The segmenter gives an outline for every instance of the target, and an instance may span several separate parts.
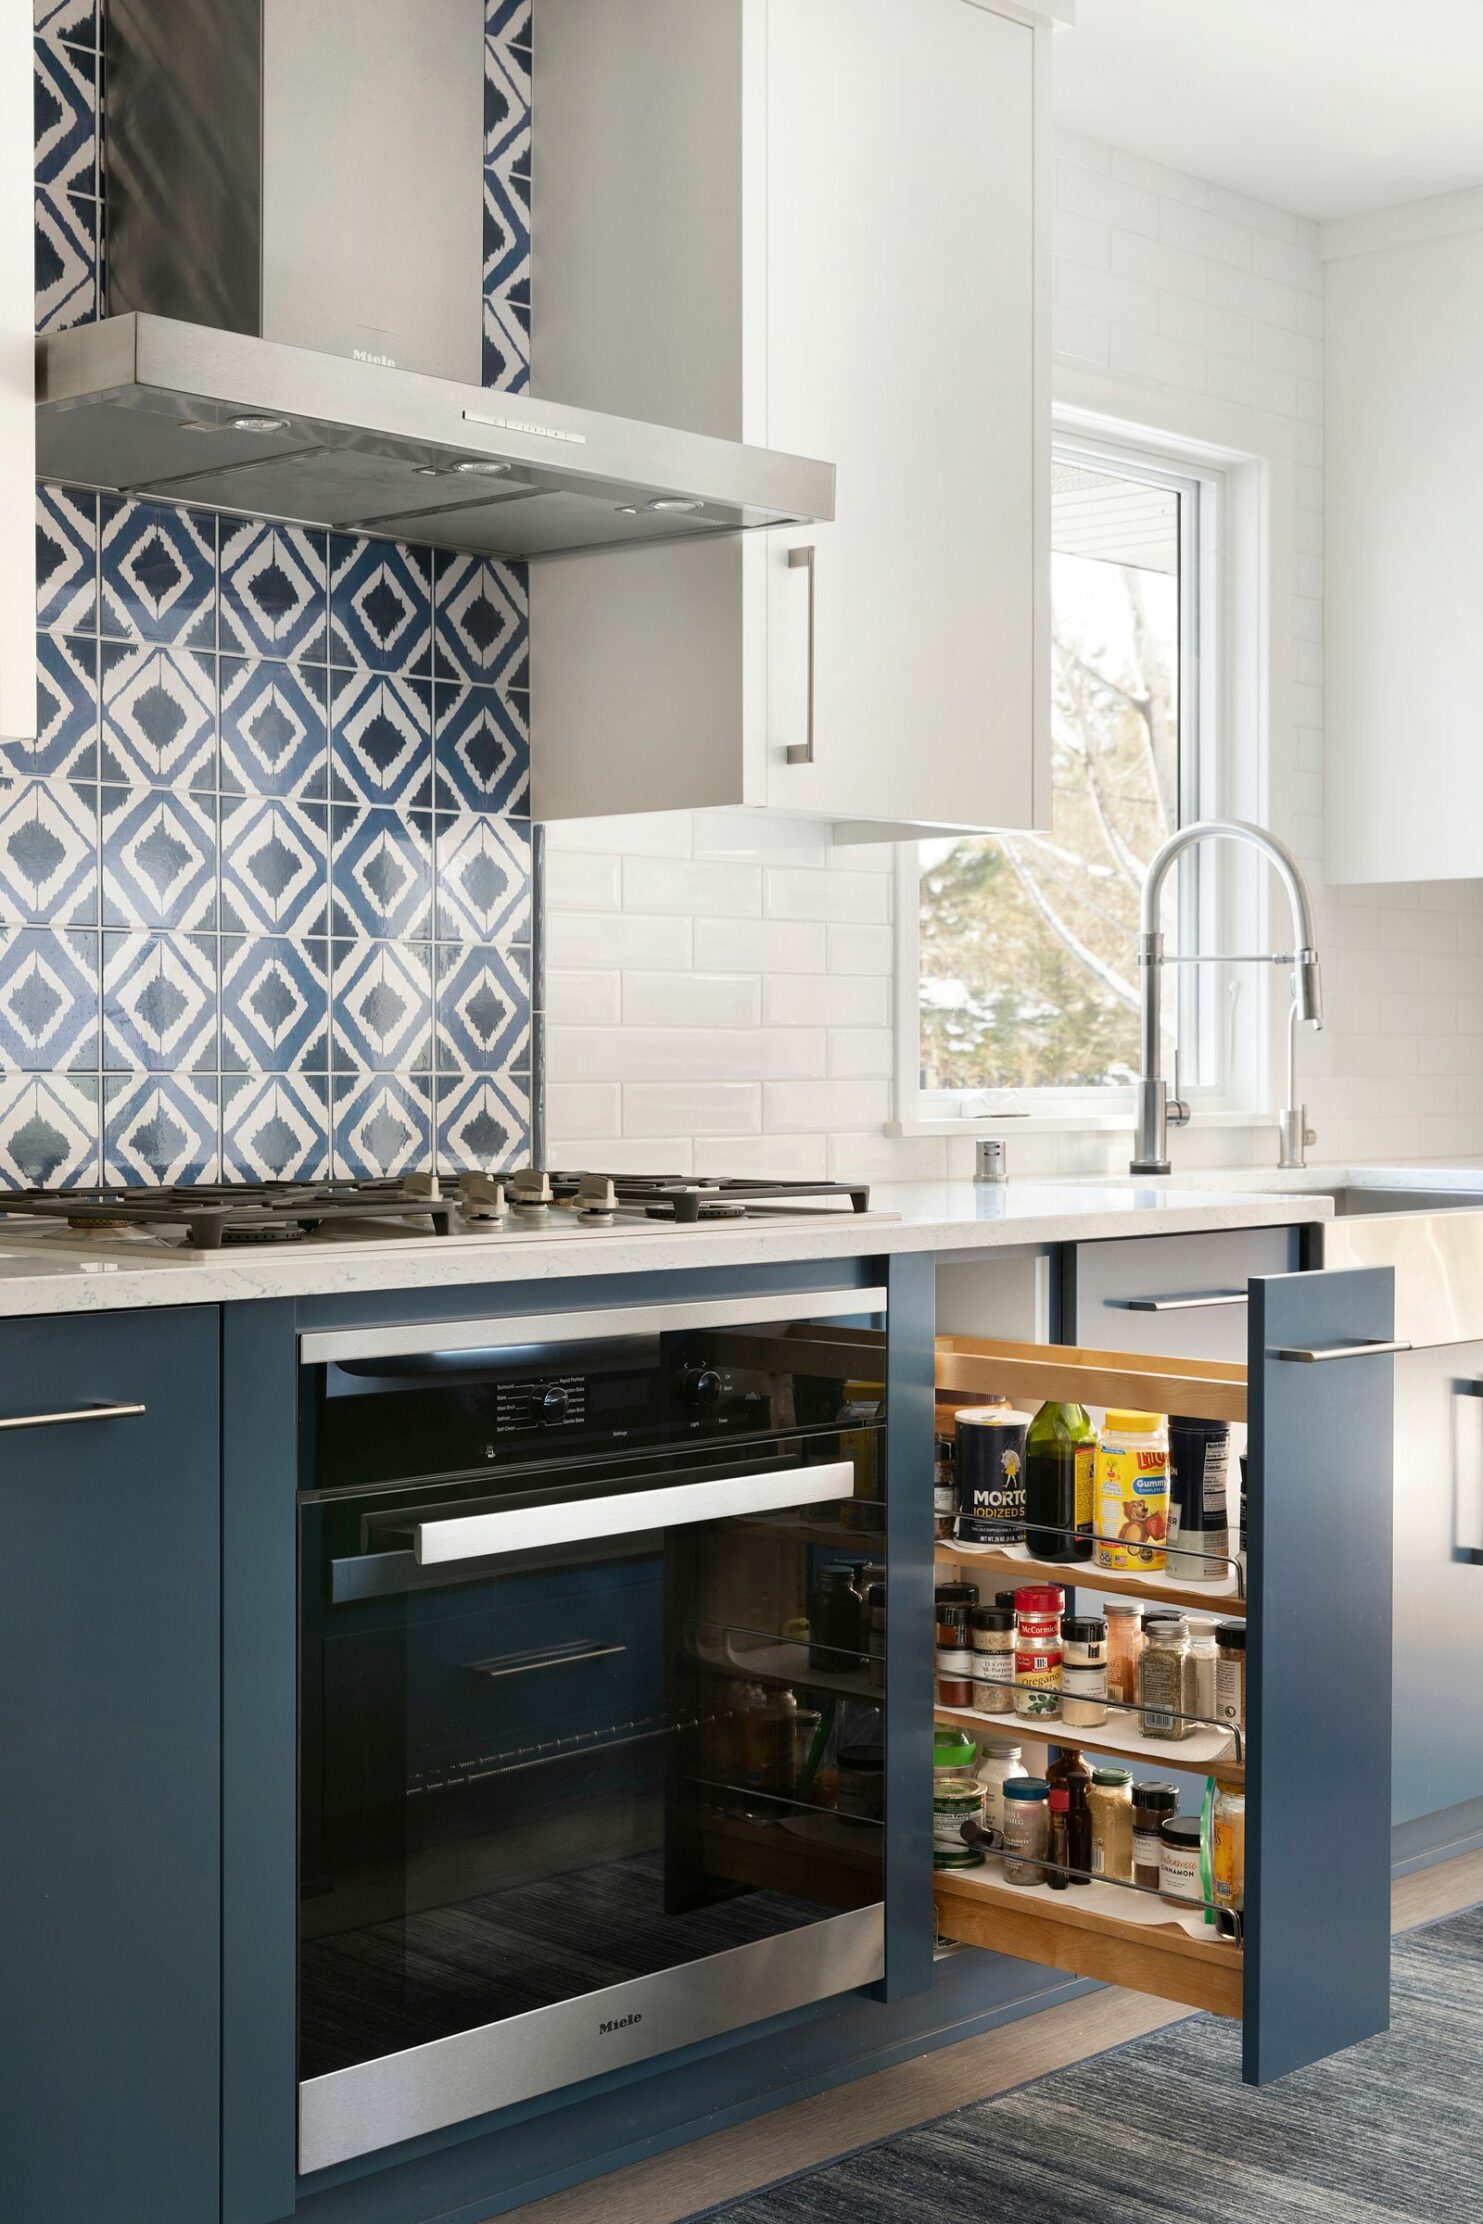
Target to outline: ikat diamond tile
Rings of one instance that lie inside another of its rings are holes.
[[[213,937],[170,934],[103,934],[103,1066],[106,1071],[150,1071],[205,1074],[218,1070],[216,945]]]
[[[333,812],[333,933],[337,938],[416,939],[429,935],[432,910],[432,819],[428,813],[342,806]]]
[[[195,651],[106,641],[101,644],[102,717],[101,734],[102,779],[107,782],[166,787],[198,793],[213,793],[217,784],[217,676],[215,656]]]
[[[486,943],[530,938],[530,836],[527,822],[467,814],[437,821],[437,939]]]
[[[37,705],[39,726],[35,742],[0,742],[0,763],[15,773],[92,782],[98,775],[98,641],[85,635],[41,635],[38,639]]]
[[[103,1181],[111,1185],[170,1185],[219,1180],[219,1084],[215,1077],[149,1073],[106,1076],[104,1082]]]
[[[298,527],[223,519],[221,526],[220,599],[221,648],[261,657],[323,662],[327,652],[328,535]]]
[[[431,947],[407,942],[354,943],[335,943],[333,955],[333,1064],[337,1072],[421,1073],[431,1069],[433,1002]]]
[[[164,789],[106,786],[100,790],[104,925],[208,932],[217,925],[217,799]]]
[[[432,685],[427,681],[374,672],[336,671],[331,676],[331,751],[332,791],[337,799],[424,809],[432,803],[433,777]]]
[[[7,1071],[52,1072],[97,1071],[98,1063],[99,936],[91,930],[15,929],[6,936],[0,949],[0,1067]]]
[[[311,1181],[327,1179],[330,1173],[330,1083],[326,1077],[295,1073],[258,1074],[250,1076],[223,1076],[221,1117],[224,1178],[228,1181]]]
[[[525,718],[518,699],[508,700],[492,688],[440,685],[435,688],[436,800],[439,810],[471,810],[504,813],[528,810],[530,755]]]
[[[101,632],[111,637],[214,650],[217,644],[216,519],[207,513],[104,495],[100,507]]]
[[[223,792],[324,800],[328,791],[327,672],[315,666],[221,657],[220,664],[221,782]]]
[[[34,0],[34,26],[36,31],[77,44],[96,47],[98,42],[97,0]]]
[[[34,38],[35,183],[41,187],[95,197],[97,191],[96,56],[49,34]]]
[[[36,1074],[0,1079],[0,1187],[16,1189],[96,1186],[100,1177],[100,1079]]]
[[[35,198],[35,267],[36,327],[38,332],[60,331],[96,318],[98,301],[98,203],[88,197],[41,188]]]
[[[530,989],[528,952],[511,948],[439,945],[437,953],[436,1065],[440,1073],[514,1068],[528,1063],[530,1054]]]
[[[424,677],[429,673],[431,656],[431,571],[428,551],[396,543],[337,535],[330,540],[330,661],[336,664]]]
[[[307,938],[325,935],[328,926],[329,842],[327,810],[323,804],[284,799],[249,797],[241,800],[223,799],[221,810],[222,931]]]
[[[58,486],[37,486],[37,622],[39,627],[74,632],[95,632],[97,621],[98,534],[98,496],[88,491]]]
[[[484,307],[482,361],[482,384],[515,394],[526,391],[529,385],[529,309],[506,293],[486,299]]]
[[[529,611],[526,567],[496,562],[463,552],[438,551],[435,560],[435,608],[436,670],[440,678],[459,676],[491,686],[506,676],[513,660],[522,650],[527,636]]]
[[[464,1170],[503,1171],[523,1162],[530,1150],[530,1099],[526,1078],[502,1072],[437,1077],[437,1172],[451,1176]]]
[[[431,1077],[376,1075],[367,1078],[339,1079],[334,1083],[333,1172],[343,1177],[391,1176],[427,1167],[431,1160],[433,1137],[433,1085]]]
[[[326,1072],[330,1063],[329,1008],[329,949],[324,941],[301,941],[278,937],[222,937],[220,954],[221,1058],[223,1071],[290,1073],[301,1071]]]
[[[87,783],[34,779],[19,781],[0,797],[0,919],[8,923],[47,925],[57,928],[98,924],[99,884],[97,788]]]

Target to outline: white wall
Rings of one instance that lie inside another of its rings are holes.
[[[1209,409],[1291,458],[1292,501],[1274,571],[1287,582],[1292,662],[1272,719],[1271,824],[1291,840],[1317,887],[1330,1025],[1301,1039],[1303,1086],[1320,1138],[1315,1159],[1483,1152],[1483,883],[1324,889],[1322,276],[1313,224],[1088,140],[1061,134],[1057,164],[1055,336],[1059,387],[1082,398],[1093,388],[1122,397],[1126,415],[1156,427]],[[819,830],[797,823],[769,829],[698,813],[552,829],[549,912],[550,1052],[549,1131],[554,1159],[668,1170],[924,1176],[965,1171],[972,1146],[935,1135],[889,1139],[891,946],[889,852],[831,851]],[[1013,1147],[1016,1172],[1091,1171],[1126,1163],[1125,1136],[1018,1134]],[[1176,1163],[1272,1162],[1276,1146],[1268,1128],[1177,1135]]]

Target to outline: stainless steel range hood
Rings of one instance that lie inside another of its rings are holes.
[[[352,529],[520,559],[832,518],[833,466],[501,392],[483,384],[485,270],[490,245],[485,198],[501,180],[487,165],[500,129],[487,111],[482,0],[228,0],[110,0],[106,58],[109,317],[38,341],[38,471],[49,478],[264,517]]]

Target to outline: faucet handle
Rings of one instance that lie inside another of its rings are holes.
[[[1179,1127],[1189,1124],[1191,1117],[1191,1109],[1188,1102],[1174,1094],[1167,1099],[1165,1116],[1168,1126]]]

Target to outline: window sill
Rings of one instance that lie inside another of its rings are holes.
[[[1056,1135],[1090,1133],[1133,1134],[1135,1123],[1132,1111],[1103,1113],[1019,1114],[1009,1112],[958,1118],[942,1117],[909,1118],[887,1122],[883,1132],[889,1137],[955,1137],[966,1138],[1029,1134]],[[1245,1111],[1212,1108],[1194,1111],[1189,1125],[1203,1132],[1247,1130],[1276,1125],[1276,1111]]]

